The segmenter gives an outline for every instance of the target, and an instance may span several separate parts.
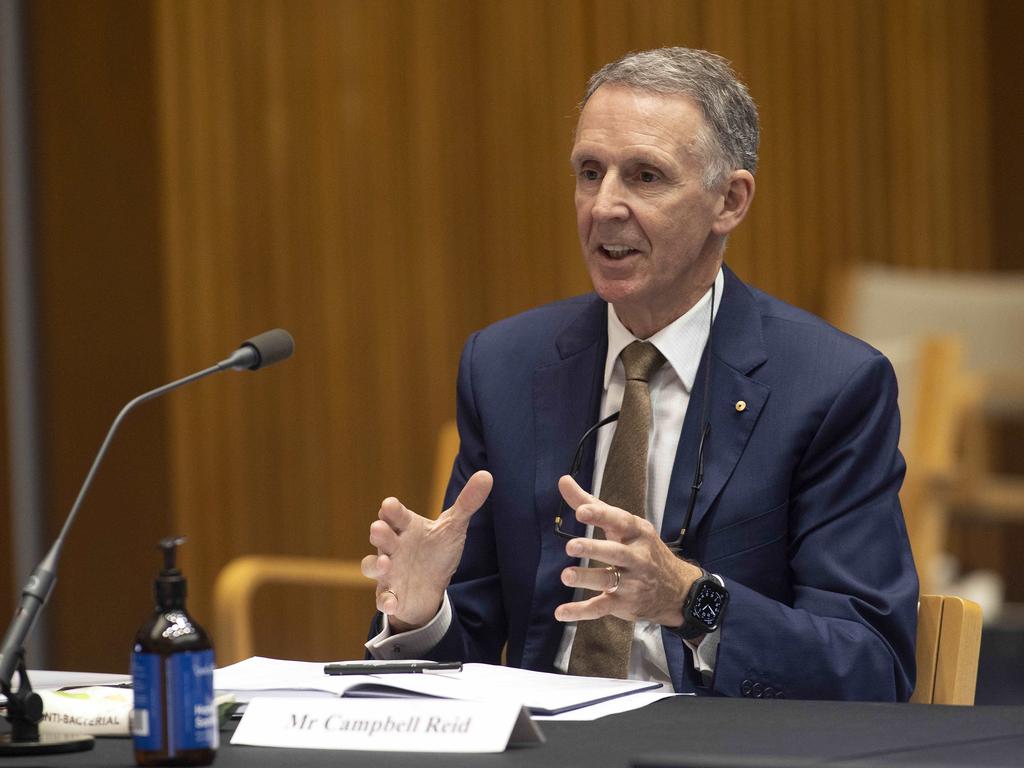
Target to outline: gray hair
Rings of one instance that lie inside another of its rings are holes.
[[[707,128],[697,138],[698,148],[705,165],[702,183],[708,189],[718,185],[730,171],[742,168],[752,173],[756,171],[759,130],[757,109],[746,87],[737,77],[726,59],[706,51],[681,47],[669,47],[629,54],[602,67],[589,80],[581,109],[600,86],[611,83],[660,94],[682,94],[692,99],[701,109]]]

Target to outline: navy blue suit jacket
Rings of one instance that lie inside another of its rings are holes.
[[[788,698],[907,700],[913,688],[918,585],[898,497],[905,466],[897,448],[899,429],[895,376],[882,354],[805,313],[748,286],[726,269],[724,295],[714,328],[705,475],[683,554],[723,577],[732,597],[722,627],[713,683],[702,689],[682,640],[665,631],[664,640],[676,690],[727,695],[779,694]],[[493,492],[472,520],[463,557],[449,590],[455,613],[453,625],[432,654],[435,658],[498,663],[504,643],[510,665],[551,672],[564,627],[552,617],[555,606],[572,599],[572,590],[560,584],[560,570],[574,563],[553,531],[553,520],[563,506],[556,480],[568,470],[578,439],[598,418],[607,345],[606,303],[593,294],[545,306],[497,323],[471,336],[464,350],[458,378],[457,414],[461,445],[448,490],[448,505],[474,471],[487,468],[494,476]],[[693,477],[700,407],[687,409],[664,514],[663,539],[678,536]],[[593,440],[579,480],[587,488],[593,473]],[[690,403],[702,402],[703,366],[697,376]]]

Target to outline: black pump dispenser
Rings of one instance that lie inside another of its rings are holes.
[[[177,547],[185,542],[185,537],[166,537],[159,542],[159,546],[163,553],[163,567],[154,583],[154,591],[157,608],[164,611],[184,608],[187,591],[187,582],[182,573],[176,566],[176,553]]]

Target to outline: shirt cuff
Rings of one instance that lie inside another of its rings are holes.
[[[710,686],[714,676],[714,669],[720,637],[720,629],[705,635],[697,647],[689,641],[683,641],[692,653],[694,669],[700,674],[704,687]]]
[[[422,627],[400,633],[393,633],[390,627],[387,615],[383,615],[381,632],[365,643],[365,647],[372,658],[385,660],[400,659],[423,659],[442,639],[450,627],[453,619],[453,611],[446,591],[441,606],[434,618]]]
[[[703,685],[708,688],[712,683],[720,638],[720,628],[711,633],[704,635],[699,644],[695,645],[688,640],[683,641],[692,653],[694,669],[700,674]],[[710,574],[724,587],[724,581],[718,574]]]

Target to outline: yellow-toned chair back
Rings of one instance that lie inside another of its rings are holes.
[[[917,683],[910,703],[925,703],[963,705],[974,705],[982,625],[982,611],[978,604],[960,597],[922,594],[919,606],[916,658],[917,664]]]

